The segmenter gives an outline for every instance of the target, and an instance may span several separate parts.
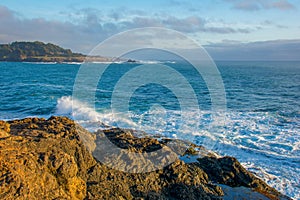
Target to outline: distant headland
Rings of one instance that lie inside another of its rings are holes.
[[[50,43],[44,43],[39,41],[31,42],[16,42],[18,41],[7,44],[0,44],[0,61],[17,62],[59,62],[57,63],[66,62],[82,62],[87,61],[98,62],[127,61],[127,59],[114,58],[98,56],[89,56],[79,53],[74,53],[69,49],[65,49],[57,45]],[[128,62],[133,62],[133,60],[129,59]]]
[[[23,61],[32,62],[81,62],[85,59],[85,55],[78,53],[74,53],[69,49],[65,49],[56,45],[49,43],[46,44],[42,42],[37,41],[33,42],[14,42],[10,44],[0,44],[0,61],[8,61],[19,62]]]

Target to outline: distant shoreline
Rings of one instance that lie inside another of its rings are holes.
[[[48,57],[44,56],[46,57],[36,58],[27,58],[22,60],[12,59],[0,60],[2,62],[20,62],[37,63],[67,63],[73,62],[80,63],[84,62],[85,58],[78,58],[62,57],[58,58]]]
[[[100,56],[90,56],[79,53],[74,53],[69,49],[65,49],[57,45],[49,43],[45,44],[45,43],[38,41],[33,42],[14,42],[10,44],[0,44],[0,61],[13,62],[54,62],[58,63],[71,62],[81,63],[85,61],[100,62],[128,61],[117,58],[113,58]],[[128,60],[129,62],[133,60]]]
[[[42,64],[76,64],[91,63],[100,64],[104,64],[119,63],[117,64],[126,63],[144,63],[141,61],[134,61],[134,62],[126,60],[127,59],[91,59],[87,58],[81,61],[0,61],[0,63],[6,63],[4,62],[11,63],[17,63]],[[151,63],[151,61],[143,61],[146,63]],[[153,64],[158,63],[153,61],[152,60]]]
[[[92,62],[107,63],[125,61],[123,62],[128,61],[124,59],[124,60],[114,58],[96,57],[90,57],[86,56],[82,57],[50,57],[44,56],[46,57],[41,57],[37,58],[31,57],[24,59],[20,60],[16,59],[12,59],[0,60],[0,62],[15,62],[34,63],[75,63]]]

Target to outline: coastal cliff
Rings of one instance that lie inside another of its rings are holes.
[[[47,120],[42,118],[30,118],[5,122],[0,120],[0,199],[233,199],[289,199],[249,172],[233,157],[220,157],[213,153],[208,153],[199,157],[195,162],[187,163],[179,159],[163,168],[152,172],[142,173],[131,173],[119,171],[102,164],[93,155],[96,146],[88,146],[84,144],[85,140],[95,141],[90,144],[97,143],[97,135],[104,135],[113,143],[121,148],[136,152],[153,151],[163,147],[172,140],[159,140],[149,137],[136,137],[133,130],[127,130],[116,128],[112,128],[94,133],[90,133],[66,117],[52,117]],[[184,154],[190,156],[197,154],[196,144],[188,144],[189,146]]]

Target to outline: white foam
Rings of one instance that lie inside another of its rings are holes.
[[[296,142],[293,146],[293,147],[292,151],[294,152],[298,151],[300,154],[300,141]]]
[[[137,63],[144,64],[160,64],[164,62],[152,60],[138,60]]]
[[[73,98],[69,96],[64,96],[57,100],[56,110],[55,114],[60,115],[65,115],[70,117],[75,120],[82,121],[84,121],[97,122],[101,120],[101,115],[91,108],[86,104],[82,102],[75,100],[71,99]]]
[[[67,116],[71,118],[89,130],[94,131],[98,129],[102,129],[103,127],[104,126],[99,126],[99,124],[107,126],[107,125],[111,126],[115,126],[116,122],[120,127],[125,127],[123,128],[138,126],[130,120],[121,113],[117,113],[107,112],[99,113],[95,110],[83,102],[74,99],[73,100],[71,96],[63,96],[57,100],[57,102],[55,114],[58,115],[62,115]]]
[[[36,64],[58,64],[58,62],[26,62],[28,61],[22,63]]]
[[[84,62],[63,62],[61,63],[65,64],[78,65],[80,65]]]
[[[278,120],[279,116],[265,112],[227,112],[225,121],[221,121],[212,125],[212,116],[210,111],[201,111],[200,114],[194,111],[187,111],[184,116],[189,116],[189,119],[181,119],[181,111],[166,110],[158,105],[143,113],[120,113],[112,111],[104,111],[98,112],[86,105],[85,103],[75,100],[69,96],[58,99],[56,109],[56,115],[66,115],[78,121],[86,128],[90,130],[95,130],[101,128],[102,123],[112,126],[117,126],[125,128],[130,128],[168,137],[188,140],[199,144],[203,144],[207,147],[214,146],[214,150],[223,155],[233,156],[239,159],[245,166],[248,169],[263,179],[270,185],[274,187],[283,193],[294,198],[300,198],[300,175],[299,155],[300,135],[295,127],[299,126],[299,122],[296,118],[292,123],[278,124]]]

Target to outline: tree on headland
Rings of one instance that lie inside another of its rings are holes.
[[[10,44],[0,44],[0,61],[46,61],[44,62],[53,61],[59,62],[70,61],[80,61],[84,60],[85,55],[78,53],[74,53],[69,49],[65,49],[53,44],[49,43],[45,44],[45,43],[38,41],[33,42],[14,42]]]

